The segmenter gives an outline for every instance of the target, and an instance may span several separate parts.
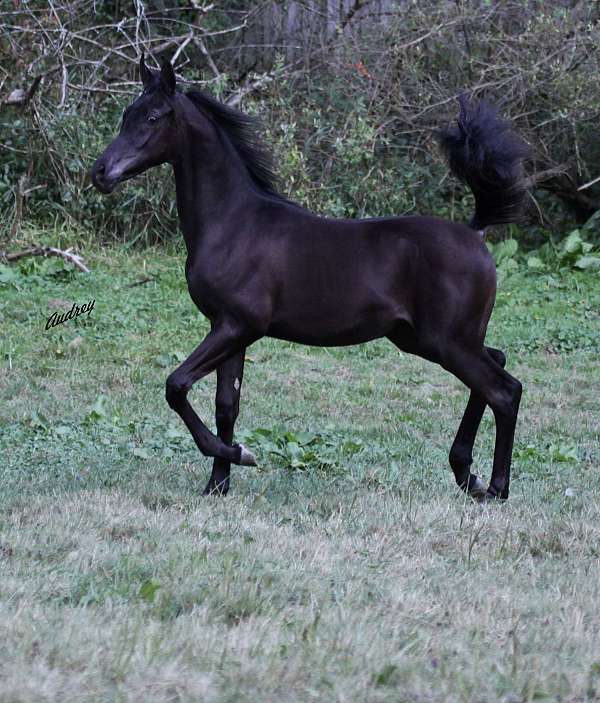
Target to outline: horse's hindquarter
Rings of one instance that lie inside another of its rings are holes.
[[[451,338],[454,344],[477,346],[483,344],[496,293],[496,272],[494,260],[479,233],[464,225],[431,218],[412,218],[417,231],[424,224],[425,232],[415,235],[419,242],[420,258],[420,267],[415,290],[415,330],[422,346],[430,347],[433,354],[438,345],[445,346]]]

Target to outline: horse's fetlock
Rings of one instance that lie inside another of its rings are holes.
[[[449,454],[449,462],[452,468],[456,472],[461,472],[470,467],[472,463],[472,452],[467,446],[461,445],[453,445]]]

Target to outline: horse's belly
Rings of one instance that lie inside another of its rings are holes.
[[[367,342],[387,335],[402,321],[406,321],[406,316],[401,314],[390,314],[370,315],[349,320],[332,317],[327,318],[319,315],[317,310],[312,316],[305,316],[273,322],[266,332],[267,336],[298,343],[316,346],[347,346]]]

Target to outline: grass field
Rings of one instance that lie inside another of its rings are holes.
[[[234,468],[232,490],[226,499],[201,497],[210,468],[164,400],[165,377],[197,344],[208,328],[186,295],[182,251],[130,253],[114,249],[89,253],[90,275],[68,273],[60,262],[26,261],[20,269],[0,268],[0,702],[58,701],[412,701],[600,701],[600,275],[516,273],[502,282],[488,340],[508,353],[508,369],[523,381],[524,391],[516,440],[511,498],[506,505],[476,506],[456,490],[446,457],[468,396],[464,387],[440,369],[379,342],[355,348],[325,350],[263,340],[248,351],[238,430],[261,459],[258,469]],[[476,471],[489,478],[494,426],[488,412],[476,448]],[[94,299],[91,316],[45,330],[48,315]],[[214,378],[195,387],[191,401],[207,421],[213,412]]]

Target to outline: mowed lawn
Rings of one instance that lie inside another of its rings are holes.
[[[201,497],[210,468],[164,400],[165,377],[199,342],[208,328],[188,297],[183,274],[184,252],[158,249],[129,254],[116,248],[87,252],[91,274],[72,274],[42,261],[2,270],[0,290],[0,701],[40,703],[46,701],[412,701],[596,701],[600,693],[600,275],[519,272],[502,281],[487,341],[507,352],[509,370],[523,381],[524,392],[516,438],[511,499],[507,504],[481,507],[457,492],[446,456],[467,400],[467,389],[440,368],[401,353],[384,341],[348,349],[317,349],[264,339],[248,350],[238,430],[260,458],[259,468],[234,468],[232,488],[227,499]],[[489,479],[494,425],[487,412],[476,448],[475,469]],[[213,428],[214,377],[207,378],[190,393],[194,406]],[[46,331],[47,317],[95,299],[91,315]]]

